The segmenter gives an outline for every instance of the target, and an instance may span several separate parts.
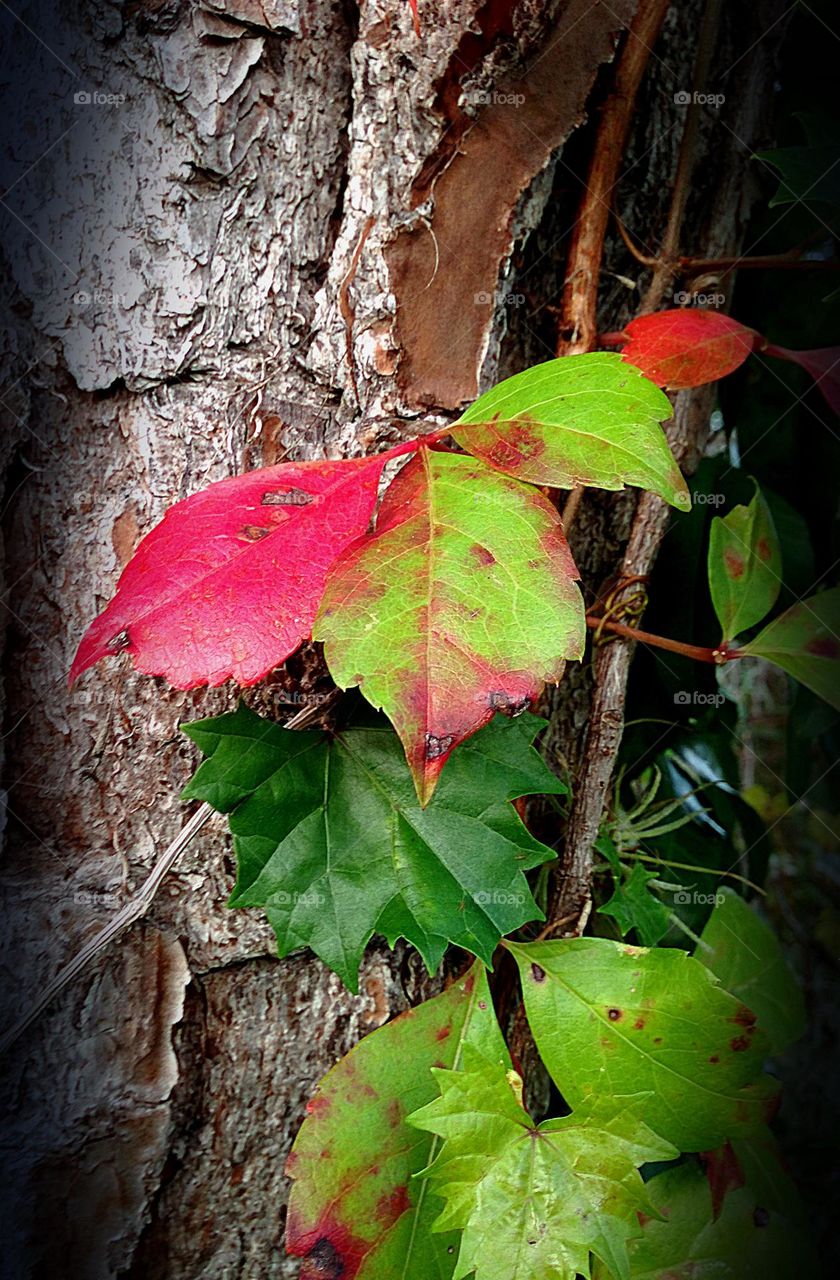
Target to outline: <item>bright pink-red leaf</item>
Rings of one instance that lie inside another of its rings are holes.
[[[761,342],[760,335],[723,314],[695,309],[671,309],[636,318],[627,324],[621,336],[624,346],[621,356],[659,386],[675,390],[698,386],[720,379],[738,368]]]
[[[800,351],[794,351],[768,343],[761,348],[763,353],[798,364],[807,370],[814,379],[816,385],[832,410],[840,417],[840,347],[832,347]]]
[[[229,677],[244,685],[255,683],[278,665],[309,636],[328,570],[338,554],[366,530],[374,508],[382,467],[389,454],[365,459],[284,464],[221,481],[173,506],[145,538],[120,578],[116,595],[86,632],[71,668],[70,682],[104,656],[129,653],[140,672],[164,676],[178,689],[219,684]]]

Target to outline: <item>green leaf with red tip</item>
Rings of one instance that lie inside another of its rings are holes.
[[[840,588],[832,588],[798,603],[773,620],[751,641],[741,649],[744,654],[763,658],[777,665],[836,709],[840,710]]]
[[[756,484],[755,493],[748,506],[737,506],[724,517],[715,517],[712,522],[708,556],[708,576],[713,605],[722,629],[722,641],[727,643],[765,618],[777,600],[782,583],[782,566],[780,546],[769,507]]]
[[[465,456],[421,448],[387,490],[374,533],[359,540],[340,557],[330,572],[313,634],[325,643],[325,655],[333,677],[342,688],[357,684],[370,702],[385,711],[402,740],[422,804],[428,803],[444,764],[454,747],[488,722],[497,710],[515,712],[533,703],[546,681],[559,681],[567,659],[581,657],[585,639],[584,609],[575,569],[556,510],[538,491]]]
[[[430,1135],[406,1124],[406,1117],[438,1095],[432,1067],[459,1069],[467,1045],[489,1058],[507,1062],[507,1052],[496,1021],[483,967],[476,963],[470,973],[436,997],[411,1010],[365,1038],[324,1077],[307,1108],[308,1114],[293,1145],[286,1171],[293,1182],[286,1227],[286,1249],[293,1256],[303,1258],[302,1280],[332,1275],[353,1280],[451,1280],[459,1237],[431,1233],[431,1223],[440,1210],[426,1184],[412,1178],[432,1160],[437,1145]]]
[[[690,509],[690,495],[673,457],[660,424],[672,416],[672,405],[659,389],[615,354],[591,353],[551,360],[508,378],[481,396],[453,427],[452,435],[464,448],[497,470],[530,482],[564,488],[583,484],[616,491],[632,484],[651,490],[679,509]]]
[[[640,1122],[636,1114],[641,1099],[604,1096],[595,1110],[534,1123],[521,1104],[522,1083],[518,1075],[468,1049],[461,1071],[435,1070],[441,1096],[411,1115],[408,1122],[443,1139],[441,1149],[424,1175],[446,1206],[434,1225],[434,1231],[461,1230],[463,1234],[453,1280],[475,1274],[475,1280],[572,1280],[579,1275],[589,1277],[591,1253],[608,1263],[619,1280],[630,1280],[626,1242],[640,1231],[637,1214],[651,1207],[638,1168],[646,1162],[674,1159],[679,1153]]]
[[[757,1015],[758,1025],[767,1036],[771,1051],[778,1052],[801,1036],[805,1029],[805,1010],[800,988],[788,966],[779,943],[770,927],[748,903],[731,889],[721,889],[717,896],[717,903],[702,932],[696,955],[715,975],[726,989],[744,1003]]]
[[[631,1280],[732,1280],[789,1280],[794,1277],[820,1274],[812,1243],[786,1211],[786,1206],[770,1209],[749,1185],[728,1191],[716,1218],[713,1212],[712,1196],[706,1176],[696,1164],[688,1163],[660,1173],[647,1183],[646,1189],[656,1213],[643,1219],[640,1235],[629,1243]],[[598,1264],[592,1280],[617,1280],[615,1272]]]
[[[335,733],[289,731],[241,706],[236,712],[183,726],[207,757],[183,794],[229,814],[239,871],[230,906],[264,908],[276,932],[281,956],[307,944],[355,991],[361,956],[373,932],[384,934],[392,945],[401,935],[418,948],[431,972],[451,941],[490,962],[500,937],[541,916],[523,872],[554,858],[553,851],[530,835],[510,801],[526,794],[561,794],[565,789],[530,743],[545,722],[529,714],[514,720],[498,718],[456,752],[431,804],[421,810],[399,741],[388,725],[349,728]]]
[[[716,312],[692,309],[671,309],[635,318],[626,325],[621,336],[624,343],[622,359],[639,369],[658,386],[676,390],[694,387],[718,380],[738,368],[762,341],[760,335],[727,316]]]
[[[529,1023],[542,1059],[571,1108],[584,1107],[604,1092],[650,1094],[640,1117],[654,1131],[683,1151],[707,1150],[764,1125],[776,1086],[761,1070],[768,1046],[752,1012],[724,989],[701,962],[674,948],[646,950],[596,938],[507,945],[519,965]]]

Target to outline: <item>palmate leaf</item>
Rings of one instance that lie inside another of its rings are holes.
[[[840,588],[832,588],[798,603],[774,619],[751,641],[741,651],[747,655],[764,658],[778,666],[810,689],[836,709],[840,710]]]
[[[581,657],[585,638],[584,609],[576,572],[556,510],[536,489],[497,473],[468,457],[421,448],[387,490],[373,534],[359,540],[342,555],[330,572],[313,634],[325,643],[325,656],[336,683],[343,687],[358,685],[369,702],[385,711],[400,736],[423,804],[428,803],[444,764],[454,747],[489,721],[497,710],[517,712],[534,701],[546,681],[559,681],[567,659]]]
[[[182,726],[207,756],[184,793],[185,798],[203,800],[229,815],[239,869],[230,906],[264,908],[277,935],[280,956],[306,944],[355,991],[360,958],[373,932],[384,934],[392,945],[402,935],[417,947],[430,970],[436,969],[449,941],[489,961],[501,936],[540,916],[523,872],[554,857],[553,852],[530,835],[509,800],[528,794],[560,793],[565,789],[530,744],[545,722],[529,714],[515,720],[499,718],[455,752],[432,804],[421,809],[398,739],[388,725],[350,728],[336,734],[288,731],[241,706],[236,712]]]
[[[453,1280],[475,1274],[475,1280],[567,1280],[590,1275],[590,1252],[604,1260],[622,1280],[629,1280],[626,1241],[639,1232],[637,1212],[650,1207],[638,1168],[643,1162],[674,1159],[678,1152],[640,1123],[634,1111],[639,1099],[609,1099],[595,1112],[548,1120],[536,1126],[521,1104],[521,1079],[497,1060],[490,1062],[467,1050],[461,1071],[435,1070],[441,1096],[410,1116],[408,1122],[443,1139],[442,1147],[425,1175],[446,1206],[434,1226],[435,1231],[462,1229],[461,1244]]]
[[[224,480],[172,506],[158,525],[145,537],[121,576],[115,597],[85,633],[71,668],[70,682],[104,656],[129,653],[139,671],[166,677],[173,686],[186,689],[205,684],[218,685],[230,676],[243,686],[257,682],[308,638],[329,566],[341,550],[365,531],[372,514],[386,454],[367,459],[283,464]]]
[[[805,1012],[801,991],[785,960],[781,947],[769,925],[732,889],[721,889],[717,903],[702,933],[696,956],[714,973],[726,990],[743,1002],[757,1015],[759,1025],[767,1036],[772,1052],[778,1052],[801,1036],[805,1028]]]
[[[720,379],[738,368],[762,342],[760,335],[722,313],[678,307],[638,317],[626,325],[621,336],[625,343],[621,358],[638,369],[659,386],[674,389],[690,388]]]
[[[616,491],[630,484],[649,489],[683,511],[690,507],[690,495],[672,455],[660,424],[672,416],[673,409],[665,394],[615,354],[590,353],[549,361],[509,378],[482,395],[458,421],[451,432],[459,444],[497,470],[533,483],[565,488],[585,484]]]
[[[600,914],[614,918],[623,937],[633,929],[643,946],[655,946],[668,930],[670,922],[670,913],[649,887],[651,882],[657,879],[656,873],[646,871],[640,862],[636,861],[625,879],[616,878],[615,890],[611,898],[597,909]]]
[[[546,1067],[569,1105],[577,1109],[601,1094],[649,1093],[641,1115],[650,1128],[683,1151],[709,1150],[764,1124],[775,1090],[772,1080],[761,1072],[768,1045],[752,1011],[720,987],[710,972],[697,960],[674,948],[646,950],[595,937],[533,944],[507,944],[519,966],[529,1023]]]
[[[436,1144],[431,1135],[406,1125],[406,1116],[438,1095],[431,1067],[459,1068],[467,1045],[486,1057],[507,1063],[507,1052],[496,1021],[483,967],[477,962],[467,976],[451,985],[445,993],[423,1003],[366,1037],[325,1076],[307,1107],[308,1114],[293,1145],[285,1171],[293,1181],[286,1228],[286,1251],[303,1259],[302,1280],[320,1280],[332,1276],[348,1280],[451,1280],[458,1246],[457,1234],[433,1234],[430,1227],[440,1208],[424,1182],[412,1178],[433,1156]]]
[[[719,1216],[714,1218],[710,1187],[702,1170],[690,1163],[660,1173],[646,1185],[656,1213],[645,1220],[639,1238],[630,1241],[631,1280],[746,1280],[789,1280],[793,1277],[819,1274],[813,1249],[805,1233],[800,1234],[782,1211],[768,1208],[748,1185],[731,1191],[725,1196]],[[617,1273],[599,1265],[595,1269],[594,1280],[618,1280]]]
[[[722,629],[723,643],[728,642],[766,617],[777,600],[782,584],[782,567],[781,552],[770,510],[757,485],[755,493],[748,506],[739,505],[723,517],[714,517],[711,527],[708,560],[708,576],[713,605]]]

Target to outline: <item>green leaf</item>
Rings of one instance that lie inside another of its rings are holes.
[[[452,433],[458,444],[498,470],[534,483],[566,488],[584,484],[617,491],[629,484],[649,489],[683,511],[691,508],[687,486],[673,458],[660,423],[672,417],[673,409],[666,395],[617,353],[590,353],[548,361],[509,378],[482,395],[456,423]]]
[[[615,1094],[650,1093],[641,1117],[649,1127],[683,1151],[708,1150],[723,1144],[729,1137],[750,1132],[765,1121],[768,1103],[775,1093],[773,1081],[761,1074],[767,1039],[755,1026],[755,1015],[721,987],[703,964],[681,951],[669,948],[649,951],[604,939],[585,938],[522,945],[506,943],[519,965],[529,1023],[545,1065],[567,1102],[574,1108],[584,1106],[607,1090]]]
[[[430,1068],[443,1065],[457,1071],[467,1045],[488,1057],[506,1059],[506,1050],[497,1024],[483,968],[477,963],[465,978],[366,1037],[324,1077],[307,1108],[308,1113],[293,1146],[285,1172],[293,1180],[285,1241],[290,1254],[308,1259],[305,1276],[354,1276],[356,1280],[450,1280],[458,1247],[458,1236],[433,1234],[430,1225],[439,1210],[425,1184],[411,1178],[433,1158],[435,1145],[429,1135],[408,1127],[404,1118],[436,1096],[437,1088]]]
[[[815,113],[795,113],[803,126],[808,144],[758,152],[756,157],[773,165],[780,171],[782,179],[778,190],[769,202],[771,207],[801,202],[829,204],[840,208],[840,146],[837,141],[836,122]]]
[[[542,494],[465,456],[422,448],[397,476],[385,495],[374,534],[356,541],[332,568],[313,634],[326,645],[325,655],[333,676],[342,687],[358,685],[370,703],[385,710],[401,738],[422,802],[427,804],[451,749],[490,720],[495,711],[519,711],[535,700],[546,681],[560,680],[566,659],[581,657],[585,640],[584,608],[574,567],[556,510]]]
[[[673,1159],[678,1153],[641,1124],[634,1113],[639,1099],[613,1099],[588,1115],[572,1115],[535,1124],[521,1105],[521,1079],[497,1061],[482,1061],[477,1053],[466,1052],[462,1072],[435,1070],[441,1096],[409,1117],[409,1123],[443,1138],[443,1145],[426,1174],[435,1192],[447,1202],[433,1230],[461,1229],[463,1233],[453,1280],[475,1273],[475,1280],[573,1280],[576,1275],[590,1276],[590,1252],[607,1262],[623,1280],[629,1280],[626,1241],[639,1232],[637,1212],[649,1207],[638,1167],[647,1161]]]
[[[659,1215],[644,1221],[641,1237],[630,1242],[631,1280],[741,1280],[789,1280],[795,1276],[815,1275],[813,1250],[806,1237],[791,1232],[791,1223],[781,1214],[762,1205],[748,1186],[727,1193],[719,1218],[713,1220],[712,1198],[706,1176],[695,1164],[686,1164],[660,1173],[647,1184],[647,1191]],[[594,1280],[610,1280],[616,1273],[597,1267]]]
[[[772,517],[766,501],[756,485],[755,493],[748,506],[737,506],[724,517],[714,517],[711,528],[708,557],[708,578],[714,608],[722,629],[723,642],[728,642],[763,619],[776,603],[782,584],[782,567],[781,552]]]
[[[798,603],[774,619],[751,641],[743,647],[742,653],[770,660],[835,708],[840,710],[840,588],[832,588]]]
[[[650,882],[658,879],[656,874],[645,871],[641,863],[635,862],[626,879],[617,881],[612,897],[598,909],[600,914],[612,917],[616,920],[623,938],[633,928],[643,946],[654,946],[664,936],[670,926],[670,913],[663,904],[649,889]]]
[[[264,907],[277,934],[280,956],[307,944],[355,990],[360,959],[373,932],[383,933],[392,943],[402,935],[417,947],[433,971],[450,941],[490,962],[500,936],[541,915],[522,872],[555,857],[552,851],[529,834],[509,800],[529,793],[556,794],[566,790],[530,744],[545,722],[528,714],[514,720],[499,718],[455,753],[433,803],[421,810],[398,740],[388,726],[350,728],[335,735],[288,731],[241,706],[233,713],[183,726],[207,757],[186,789],[183,798],[204,800],[229,815],[239,871],[230,906]]]
[[[800,989],[784,958],[781,948],[772,930],[740,896],[729,888],[719,891],[717,903],[702,933],[696,955],[730,992],[756,1013],[759,1027],[766,1033],[772,1051],[777,1052],[800,1037],[805,1031],[805,1010]]]

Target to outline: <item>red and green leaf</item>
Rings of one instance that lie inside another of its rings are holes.
[[[622,358],[639,369],[658,386],[675,390],[695,387],[720,379],[738,368],[762,342],[760,335],[724,314],[697,309],[677,308],[638,317],[627,324],[619,338],[623,343]]]
[[[763,658],[777,665],[836,709],[840,710],[840,588],[832,588],[798,603],[774,619],[751,641],[741,649],[744,654]]]
[[[407,1125],[406,1117],[435,1098],[438,1092],[432,1067],[460,1070],[466,1045],[492,1060],[509,1061],[496,1020],[483,967],[478,964],[444,993],[407,1012],[365,1038],[324,1077],[307,1108],[308,1113],[289,1155],[286,1171],[293,1182],[286,1228],[286,1250],[303,1261],[302,1280],[341,1275],[342,1280],[380,1280],[393,1276],[405,1280],[451,1280],[458,1244],[457,1234],[432,1234],[431,1225],[441,1208],[431,1198],[427,1184],[412,1177],[427,1165],[437,1146],[431,1135]]]
[[[339,553],[368,527],[386,454],[364,459],[284,464],[218,482],[169,508],[162,521],[144,538],[120,579],[114,598],[86,632],[70,670],[71,682],[102,657],[128,652],[139,672],[164,676],[178,689],[220,684],[230,676],[243,686],[255,683],[277,666],[309,636],[329,567]]]
[[[538,491],[464,456],[421,448],[388,489],[373,533],[350,547],[331,570],[313,634],[325,643],[325,655],[334,678],[342,688],[357,684],[370,702],[385,711],[402,740],[422,804],[428,803],[444,764],[454,747],[488,722],[496,711],[519,712],[534,702],[545,682],[560,680],[566,659],[582,656],[585,633],[584,611],[575,569],[556,510]]]
[[[691,507],[688,490],[671,453],[660,423],[673,416],[671,403],[659,389],[615,354],[590,353],[549,361],[510,377],[481,396],[454,426],[452,434],[462,447],[499,471],[533,483],[562,488],[588,484],[612,491],[635,484],[654,492],[684,511]]]
[[[782,566],[780,546],[769,507],[756,485],[755,493],[748,506],[739,505],[724,517],[715,517],[711,527],[708,560],[708,576],[713,605],[722,629],[722,642],[727,643],[765,618],[777,600],[782,583]]]

